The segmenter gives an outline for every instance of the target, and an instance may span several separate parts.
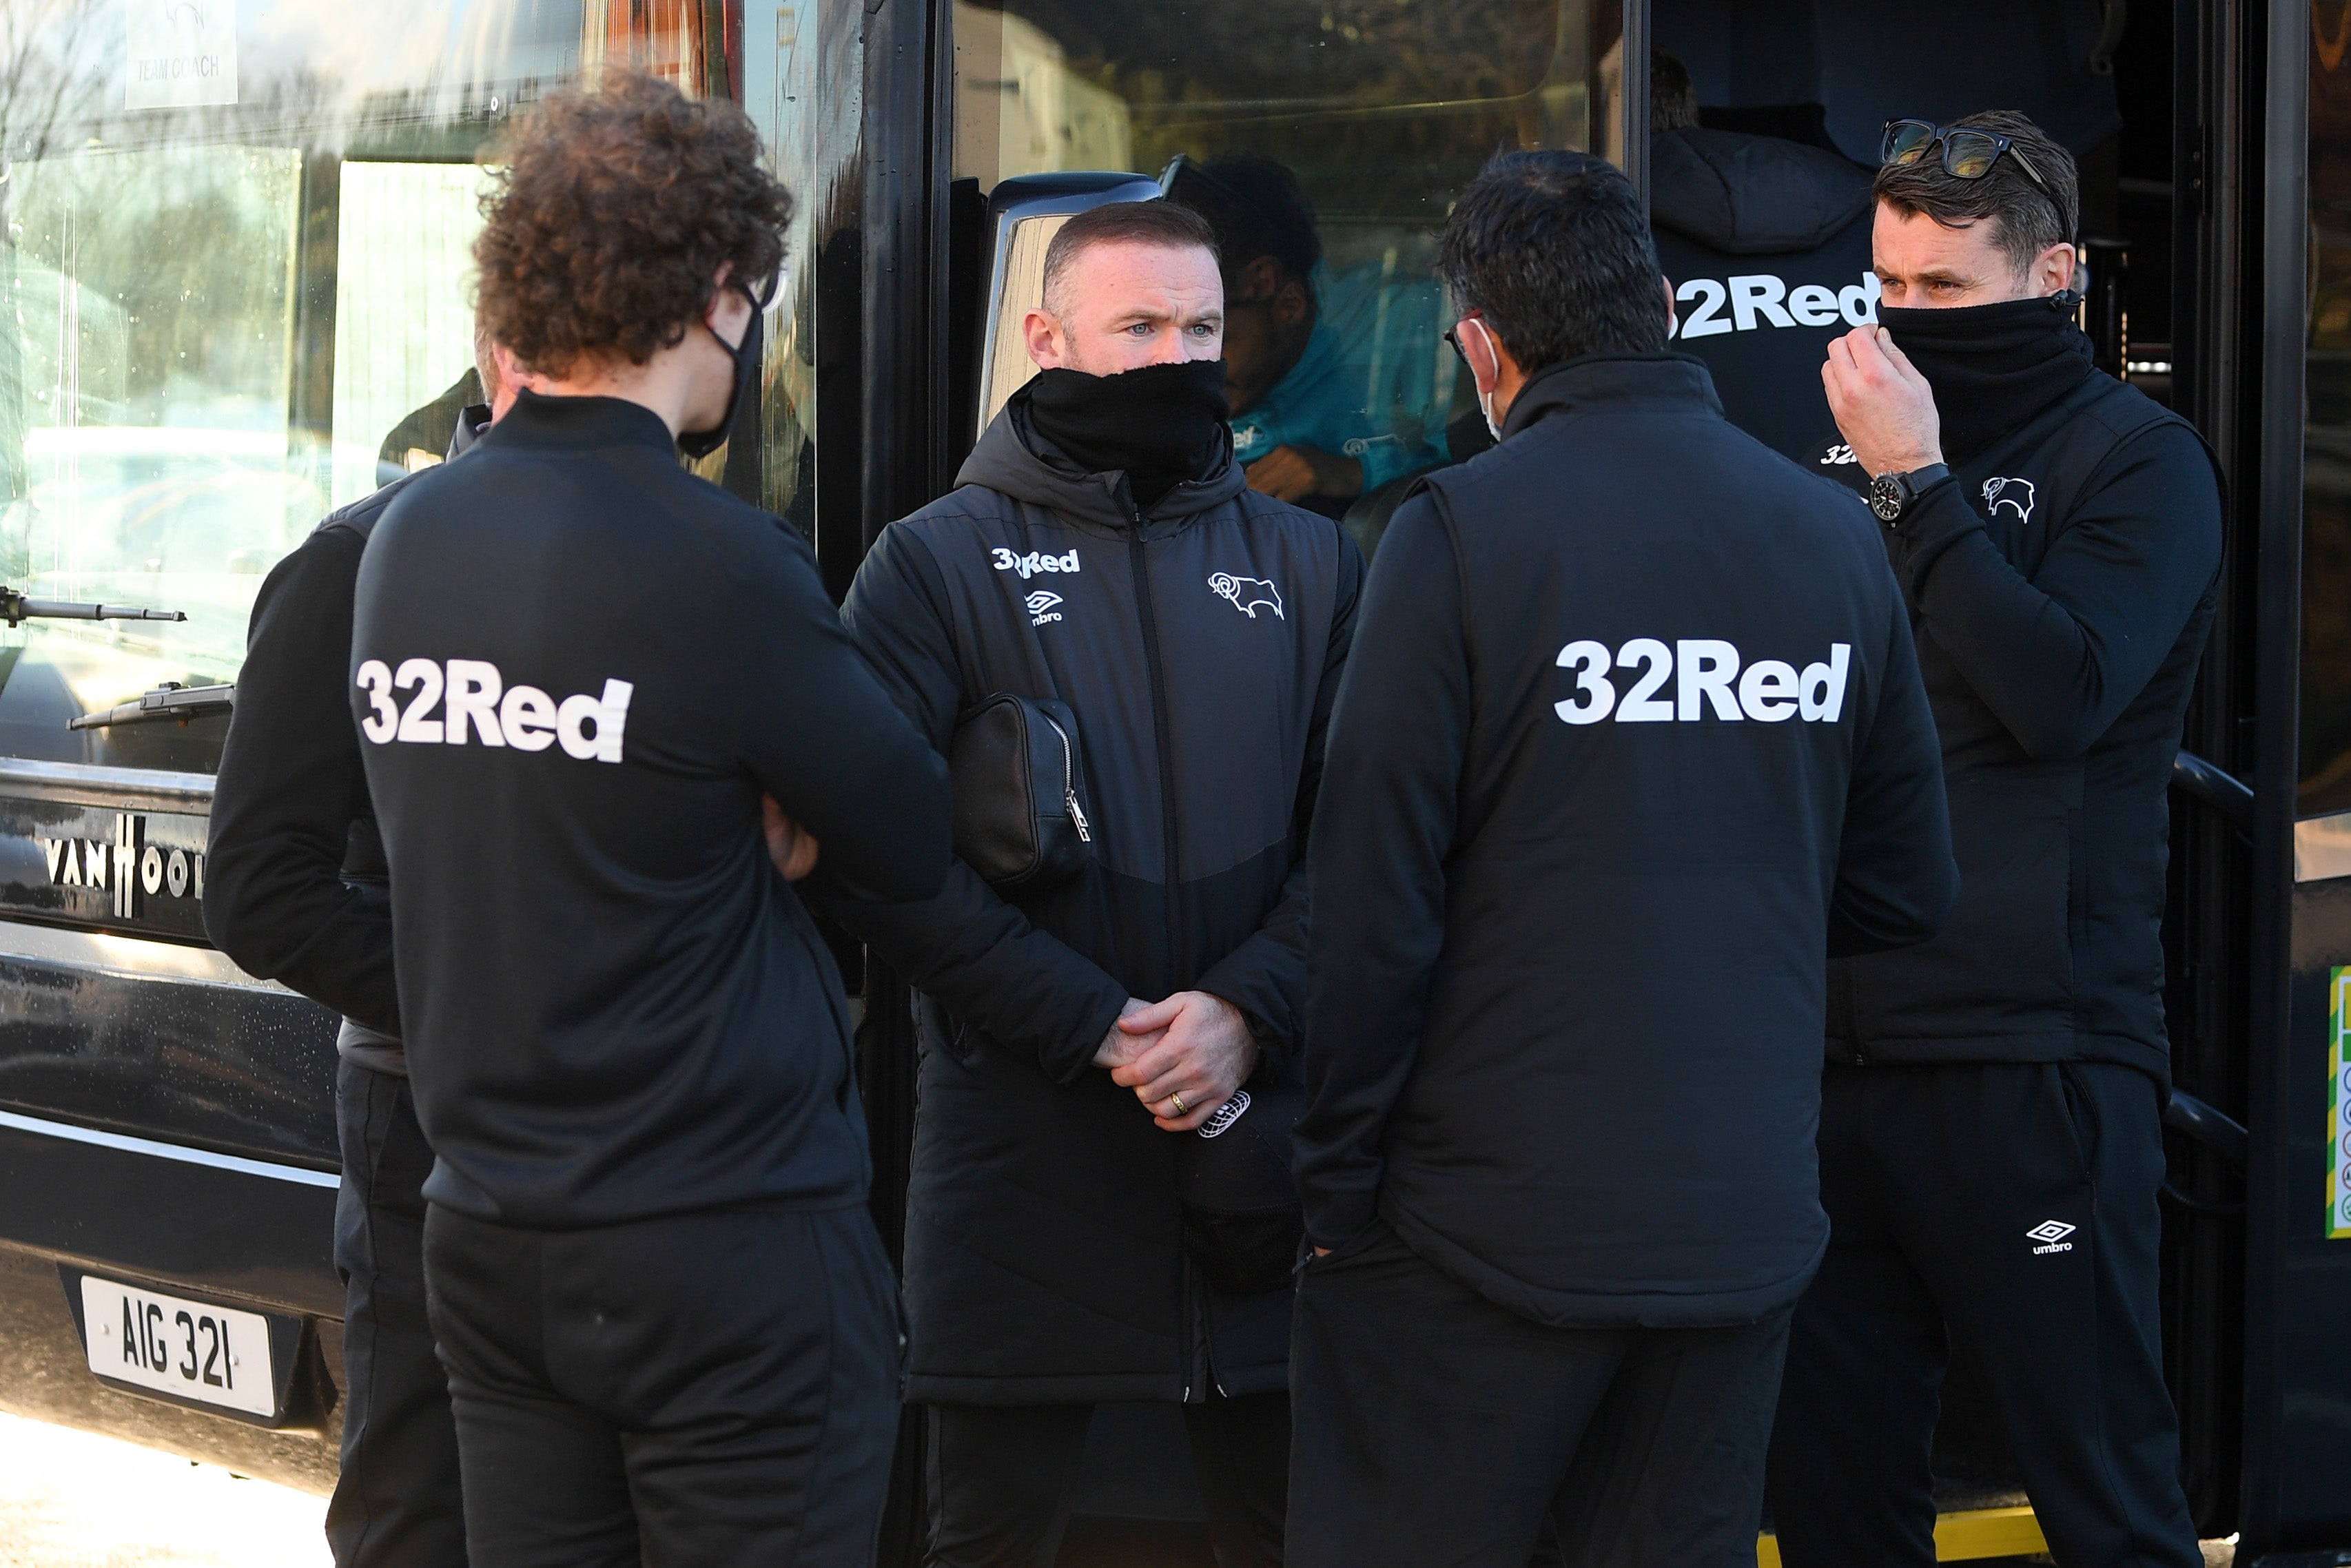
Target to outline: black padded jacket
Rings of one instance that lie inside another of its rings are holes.
[[[1296,1074],[1307,909],[1302,850],[1363,570],[1360,554],[1333,522],[1249,491],[1228,447],[1208,473],[1137,513],[1121,473],[1084,474],[1033,433],[1019,393],[983,435],[952,493],[886,529],[861,570],[842,612],[854,640],[935,746],[946,749],[961,712],[993,692],[1060,699],[1074,711],[1095,863],[1076,880],[1006,903],[958,861],[943,894],[920,904],[843,905],[835,913],[922,990],[917,1120],[905,1249],[910,1400],[998,1404],[1204,1398],[1284,1387],[1289,1292],[1237,1298],[1215,1291],[1186,1255],[1174,1179],[1176,1142],[1091,1059],[1126,1000],[1200,988],[1245,1012],[1263,1052],[1258,1080]]]

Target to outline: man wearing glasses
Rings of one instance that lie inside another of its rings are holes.
[[[2212,611],[2223,537],[2213,467],[2194,429],[2135,390],[2097,372],[2074,315],[2077,190],[2074,160],[2022,114],[1890,124],[1875,189],[1874,267],[1884,288],[1879,321],[1832,343],[1823,382],[1843,438],[1813,467],[1866,491],[1904,591],[1942,746],[1961,897],[1943,933],[1917,947],[1833,962],[1819,1149],[1832,1245],[1796,1315],[1771,1458],[1770,1491],[1782,1556],[1790,1565],[1931,1563],[1935,1558],[1929,1451],[1949,1346],[1977,1367],[2053,1554],[2067,1564],[2196,1564],[2201,1562],[2178,1476],[2177,1421],[2162,1377],[2157,1296],[2161,1105],[2169,1078],[2161,991],[2168,779]]]

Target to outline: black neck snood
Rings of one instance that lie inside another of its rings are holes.
[[[1034,429],[1088,474],[1123,471],[1137,507],[1149,507],[1178,484],[1199,477],[1219,452],[1219,431],[1228,417],[1223,362],[1195,361],[1153,365],[1106,377],[1064,369],[1041,370],[1024,388]]]
[[[1986,450],[2005,433],[2022,426],[2081,385],[2093,371],[2093,346],[2073,319],[2078,297],[2067,291],[2057,296],[1956,308],[1879,308],[1879,321],[1933,388],[1946,458],[1958,465]]]

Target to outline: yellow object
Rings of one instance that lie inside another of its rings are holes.
[[[2022,1506],[1940,1514],[1935,1531],[1938,1561],[1949,1562],[2043,1553],[2049,1549],[2031,1508]],[[1759,1568],[1782,1568],[1776,1538],[1767,1534],[1759,1537],[1757,1558]]]

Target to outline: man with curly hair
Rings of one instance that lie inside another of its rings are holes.
[[[790,196],[759,169],[757,136],[741,112],[632,75],[550,99],[509,138],[478,247],[480,311],[517,402],[465,461],[420,474],[388,509],[361,563],[352,645],[352,701],[391,870],[399,1003],[418,1116],[434,1152],[423,1244],[430,1311],[456,1418],[470,1558],[502,1566],[871,1563],[896,1425],[897,1321],[891,1269],[865,1207],[870,1169],[841,980],[789,879],[811,875],[885,898],[935,894],[949,864],[945,768],[849,644],[799,534],[680,466],[724,441],[756,359],[759,287],[778,269]]]

